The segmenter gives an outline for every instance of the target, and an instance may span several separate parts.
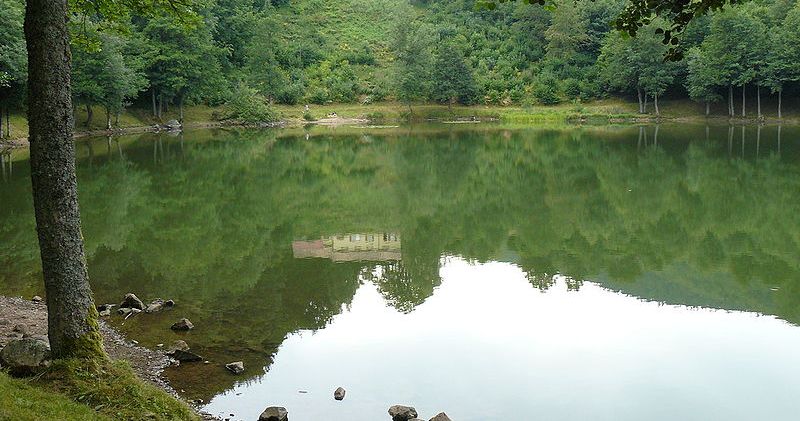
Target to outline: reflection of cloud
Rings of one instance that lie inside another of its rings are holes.
[[[318,240],[297,240],[292,242],[293,256],[297,258],[327,258],[335,262],[358,261],[400,261],[402,256],[400,236],[394,233],[351,233],[353,234],[337,235],[322,238]]]

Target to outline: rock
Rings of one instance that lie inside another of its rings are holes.
[[[103,317],[107,317],[111,315],[111,311],[110,309],[107,309],[99,311],[99,316]]]
[[[141,310],[145,308],[143,303],[134,293],[129,293],[125,295],[123,302],[120,305],[121,308],[133,308]]]
[[[164,307],[170,308],[175,306],[175,301],[171,299],[168,300],[164,302]]]
[[[393,421],[408,421],[417,417],[418,414],[415,408],[407,406],[401,405],[394,405],[389,408],[388,412],[391,417]]]
[[[186,318],[182,318],[181,320],[173,324],[171,327],[172,330],[181,331],[186,331],[190,330],[194,328],[193,324],[187,319]]]
[[[28,331],[27,326],[26,326],[22,324],[18,324],[14,326],[13,331],[13,332],[18,333],[24,335],[28,333]]]
[[[193,362],[202,361],[204,358],[192,352],[179,349],[167,354],[173,358],[181,362]]]
[[[182,340],[174,340],[166,349],[166,353],[171,353],[177,350],[186,351],[188,351],[190,348],[186,342]]]
[[[164,307],[164,301],[160,299],[157,299],[152,302],[146,307],[145,312],[150,313],[158,312],[162,310]]]
[[[27,338],[10,341],[0,352],[0,360],[5,368],[6,366],[11,373],[18,375],[30,374],[41,368],[46,367],[49,363],[50,349],[47,343],[33,338]]]
[[[346,392],[344,388],[340,387],[338,387],[334,392],[334,399],[338,401],[344,400]]]
[[[118,314],[127,316],[130,312],[131,314],[131,308],[121,308],[117,310]]]
[[[136,315],[142,312],[142,310],[135,308],[130,308],[128,312],[126,313],[125,318],[126,319],[127,319]]]
[[[182,126],[180,122],[177,120],[173,119],[168,121],[164,124],[165,129],[166,128],[172,130],[180,129]]]
[[[259,418],[259,421],[288,421],[288,411],[283,407],[267,407],[262,413]]]
[[[114,304],[104,304],[97,306],[98,313],[99,312],[105,311],[107,310],[109,311],[113,309],[116,305]]]
[[[42,297],[41,297],[37,295],[37,296],[32,297],[31,301],[37,303],[42,301],[43,300]]]
[[[226,369],[227,369],[234,374],[240,374],[245,371],[244,370],[244,366],[243,362],[239,361],[237,362],[233,362],[225,365]]]
[[[428,421],[453,421],[443,412],[441,412],[435,416]]]

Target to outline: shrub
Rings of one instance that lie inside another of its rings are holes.
[[[555,77],[551,75],[543,74],[538,77],[533,90],[533,95],[541,104],[550,105],[558,104],[560,100],[558,93],[558,82]]]
[[[250,124],[271,122],[278,121],[279,115],[269,105],[263,96],[259,95],[256,90],[243,85],[240,85],[234,92],[232,96],[225,105],[225,119],[238,121],[244,123]]]

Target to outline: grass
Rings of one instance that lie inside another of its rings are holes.
[[[64,420],[199,420],[198,416],[189,406],[156,387],[140,380],[125,362],[107,362],[89,367],[76,359],[55,361],[44,373],[29,379],[14,379],[0,372],[0,419],[29,420],[55,419]]]

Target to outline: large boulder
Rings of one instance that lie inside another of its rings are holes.
[[[10,341],[0,352],[0,361],[4,368],[8,368],[11,373],[17,375],[24,375],[33,373],[49,364],[50,350],[48,344],[40,340],[33,338],[26,338]]]
[[[401,405],[394,405],[389,408],[388,412],[391,417],[393,421],[408,421],[417,417],[418,413],[413,407]]]
[[[182,319],[172,325],[171,328],[172,330],[181,331],[186,331],[190,330],[194,328],[194,325],[188,319],[184,318],[182,318]]]
[[[440,412],[439,414],[438,414],[429,420],[431,421],[452,421],[444,412]]]
[[[145,307],[143,303],[134,293],[129,293],[125,295],[123,302],[120,304],[120,308],[133,308],[144,311]]]
[[[338,387],[334,392],[334,399],[338,401],[344,400],[346,392],[344,388],[340,387]]]
[[[172,119],[168,121],[164,124],[164,128],[171,130],[177,130],[181,128],[182,127],[181,123],[178,120]]]
[[[267,407],[262,413],[259,418],[259,421],[288,421],[288,411],[283,407]]]

